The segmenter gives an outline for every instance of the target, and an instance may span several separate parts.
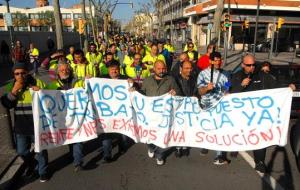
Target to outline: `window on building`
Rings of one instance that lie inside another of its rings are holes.
[[[49,26],[31,26],[31,31],[35,32],[40,31],[46,32],[49,31]]]
[[[21,26],[17,27],[14,27],[14,31],[28,31],[28,27],[26,26]]]
[[[30,19],[39,19],[40,17],[41,16],[37,13],[30,13],[29,16]]]
[[[82,18],[82,17],[81,13],[75,13],[74,15],[74,19]]]
[[[0,13],[0,19],[1,19],[5,18],[3,17],[3,13]]]
[[[71,14],[69,13],[62,13],[62,19],[71,19]]]

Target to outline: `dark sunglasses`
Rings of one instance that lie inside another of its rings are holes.
[[[257,65],[255,64],[243,64],[247,67],[252,67],[250,66],[254,67]]]
[[[17,72],[13,74],[16,76],[21,75],[24,75],[22,76],[26,75],[26,72]]]

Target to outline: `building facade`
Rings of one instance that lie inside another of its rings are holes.
[[[37,0],[36,3],[37,7],[33,8],[24,8],[10,7],[10,11],[12,15],[12,19],[14,28],[14,31],[55,31],[55,22],[53,14],[54,10],[53,6],[49,6],[48,1],[41,1]],[[60,8],[62,18],[63,28],[64,32],[70,32],[75,31],[78,27],[78,19],[82,17],[81,9],[80,6],[75,6],[71,8]],[[8,31],[7,23],[5,21],[4,16],[7,11],[6,6],[0,6],[0,31]],[[90,12],[88,6],[86,9],[87,19],[89,19]],[[92,6],[92,15],[94,16],[95,10]]]
[[[299,43],[300,31],[300,1],[286,1],[264,0],[256,1],[258,0],[224,0],[224,13],[229,11],[230,15],[231,26],[228,31],[231,38],[237,49],[240,49],[244,40],[248,44],[253,44],[254,40],[256,17],[257,8],[258,8],[257,2],[260,2],[259,11],[259,18],[257,34],[257,41],[260,42],[264,41],[270,38],[275,28],[279,17],[284,19],[285,22],[276,34],[278,34],[278,40],[291,45],[291,46],[298,41]],[[213,23],[213,18],[217,5],[217,0],[194,0],[192,4],[184,9],[184,16],[190,19],[189,25],[191,28],[191,37],[194,41],[198,41],[198,46],[207,46],[210,41]],[[243,28],[243,24],[245,20],[249,21],[249,28]],[[224,31],[219,34],[222,40],[224,40],[223,35]]]
[[[158,33],[158,37],[162,37],[171,39],[174,43],[180,43],[185,41],[188,36],[190,36],[191,29],[190,25],[188,25],[189,20],[189,16],[184,16],[184,9],[190,5],[191,1],[189,0],[158,0],[155,5],[157,18],[155,25],[156,32]]]

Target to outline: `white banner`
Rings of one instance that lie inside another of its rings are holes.
[[[35,150],[39,151],[66,144],[85,141],[96,138],[100,133],[107,132],[120,133],[128,136],[136,142],[152,143],[163,148],[174,146],[181,146],[196,147],[224,151],[241,151],[259,149],[273,145],[286,146],[292,97],[293,93],[290,88],[284,88],[232,94],[226,96],[214,107],[208,110],[202,110],[199,106],[198,99],[194,97],[180,97],[167,94],[157,97],[146,97],[137,92],[128,92],[128,84],[126,80],[116,80],[95,78],[87,80],[86,89],[78,88],[66,91],[57,91],[41,90],[33,93],[33,107],[35,131]]]

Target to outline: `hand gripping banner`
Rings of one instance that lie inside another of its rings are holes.
[[[196,147],[222,151],[242,151],[259,149],[274,145],[284,146],[287,142],[292,96],[292,91],[288,88],[283,88],[231,94],[224,96],[217,105],[207,110],[201,110],[197,97],[181,97],[168,94],[157,97],[147,97],[136,91],[132,92],[128,91],[129,86],[127,80],[117,80],[93,78],[86,81],[86,89],[76,88],[66,91],[48,90],[32,91],[35,135],[35,152],[67,144],[86,141],[96,138],[102,133],[120,133],[132,138],[135,142],[152,143],[163,148],[178,146]]]

